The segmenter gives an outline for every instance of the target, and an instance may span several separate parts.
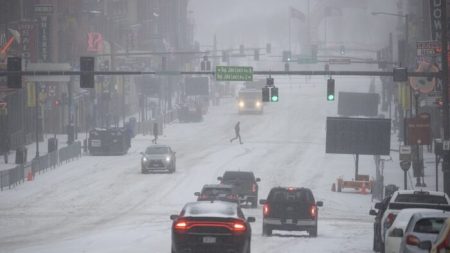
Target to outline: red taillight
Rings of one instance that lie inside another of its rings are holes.
[[[385,227],[386,229],[390,227],[393,223],[396,217],[396,214],[390,213],[389,213],[386,219],[385,223]]]
[[[310,215],[312,219],[315,219],[317,216],[317,207],[314,205],[313,204],[310,208]]]
[[[240,233],[245,232],[246,230],[246,226],[245,224],[240,222],[237,222],[233,224],[233,232]]]
[[[257,188],[256,184],[253,184],[252,188],[252,192],[256,192]]]
[[[184,220],[180,220],[176,221],[174,225],[174,229],[178,232],[183,232],[187,230],[188,228],[188,222]]]
[[[412,235],[408,235],[406,238],[406,244],[414,246],[418,246],[420,242],[420,241],[416,236]]]
[[[270,212],[270,208],[268,204],[264,204],[263,209],[263,213],[264,217],[267,217],[268,216]]]

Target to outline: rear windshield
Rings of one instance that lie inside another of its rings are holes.
[[[254,180],[254,176],[253,173],[249,172],[225,172],[223,179],[225,181],[230,181],[247,180]]]
[[[169,151],[168,147],[149,147],[147,148],[145,153],[148,154],[165,154],[169,153]]]
[[[414,232],[421,233],[427,233],[438,234],[440,231],[445,221],[445,218],[424,218],[422,219],[418,220],[414,227]]]
[[[223,195],[231,194],[232,193],[232,189],[230,188],[204,188],[202,191],[202,195],[214,196]]]
[[[408,202],[417,203],[436,204],[449,204],[444,196],[438,196],[426,194],[400,194],[396,197],[395,202]]]
[[[315,201],[309,192],[305,190],[295,190],[289,191],[285,189],[281,189],[277,190],[273,190],[269,195],[268,200],[272,202],[297,202],[310,203]]]
[[[228,217],[237,216],[237,210],[236,206],[219,203],[217,202],[212,204],[209,202],[198,202],[196,203],[191,205],[187,205],[185,208],[184,212],[184,216],[199,216],[197,217],[206,216],[219,216]]]

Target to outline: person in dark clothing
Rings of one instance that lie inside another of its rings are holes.
[[[4,161],[6,165],[8,163],[8,159],[10,148],[9,138],[7,136],[4,140],[3,151]]]
[[[158,123],[155,122],[153,125],[153,130],[154,140],[153,138],[152,143],[157,144],[158,134]]]
[[[237,139],[239,139],[240,144],[243,144],[241,139],[240,132],[240,121],[238,121],[235,126],[235,134],[236,136],[234,138],[230,139],[230,142],[232,142]]]

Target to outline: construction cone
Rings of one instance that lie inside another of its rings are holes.
[[[366,186],[366,183],[363,183],[361,189],[361,194],[368,194]]]
[[[29,171],[27,175],[27,181],[32,181],[33,180],[33,176],[32,171]]]
[[[332,192],[336,192],[336,187],[335,183],[333,183],[331,189]]]

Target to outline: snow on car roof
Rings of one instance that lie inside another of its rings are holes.
[[[204,188],[233,188],[233,186],[232,185],[222,184],[207,184],[202,187]]]
[[[237,204],[235,203],[219,201],[202,201],[198,202],[191,202],[186,204],[184,208],[184,217],[211,217],[232,218],[238,218],[237,209]]]

